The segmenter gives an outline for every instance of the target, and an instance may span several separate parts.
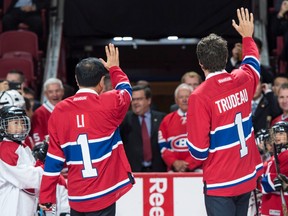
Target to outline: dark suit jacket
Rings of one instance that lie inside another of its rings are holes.
[[[270,92],[268,93],[263,95],[263,97],[259,103],[253,116],[252,115],[252,120],[255,134],[261,129],[267,129],[268,125],[267,118],[267,116],[271,116],[270,123],[272,119],[280,115],[282,112],[279,106],[276,98],[273,93],[274,92]]]
[[[120,131],[125,150],[126,154],[131,166],[133,172],[141,172],[143,159],[143,148],[141,130],[141,126],[138,119],[138,116],[131,111],[130,110],[127,114],[120,127]],[[151,138],[152,152],[152,165],[151,172],[163,172],[167,171],[166,165],[162,159],[158,142],[158,132],[160,124],[166,114],[161,112],[151,110],[151,135],[150,140]]]

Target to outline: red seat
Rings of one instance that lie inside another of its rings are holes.
[[[38,44],[38,37],[34,32],[23,30],[16,30],[14,31],[7,31],[0,34],[0,54],[1,58],[6,53],[18,51],[22,51],[30,53],[35,61],[39,61],[42,53],[39,49]]]
[[[30,59],[20,58],[1,58],[0,61],[0,76],[1,78],[5,78],[8,72],[12,70],[18,70],[23,72],[26,78],[26,83],[32,87],[34,87],[34,82],[36,78],[34,75],[34,67],[33,63]]]
[[[33,56],[31,55],[32,54],[24,51],[14,51],[12,52],[8,52],[3,54],[2,58],[23,58],[28,59],[32,61],[33,61]]]

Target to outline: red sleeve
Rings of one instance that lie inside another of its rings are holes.
[[[12,166],[16,166],[17,164],[18,158],[18,154],[15,153],[19,145],[11,142],[5,142],[5,141],[0,144],[0,156],[1,160],[2,160],[6,163]]]

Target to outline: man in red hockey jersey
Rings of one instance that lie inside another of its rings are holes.
[[[160,146],[161,151],[161,155],[168,168],[168,171],[181,172],[191,171],[198,167],[198,165],[193,159],[190,155],[186,142],[187,137],[187,133],[186,128],[187,124],[186,117],[187,119],[188,99],[193,91],[193,87],[185,83],[182,83],[176,88],[175,93],[175,101],[179,108],[176,111],[172,112],[166,116],[164,118],[160,125],[158,135],[158,142]]]
[[[127,111],[130,105],[132,92],[131,86],[128,78],[124,72],[119,68],[119,53],[112,43],[105,47],[107,58],[107,63],[103,59],[91,58],[84,59],[78,63],[75,70],[77,83],[80,88],[75,95],[62,101],[57,104],[49,120],[48,129],[50,141],[40,191],[40,198],[41,207],[46,211],[51,205],[56,203],[56,186],[58,177],[63,167],[66,162],[68,169],[68,197],[72,216],[82,216],[86,215],[93,216],[110,216],[115,215],[116,201],[123,195],[131,189],[134,179],[131,173],[131,169],[125,154],[118,127],[124,118]],[[103,89],[106,70],[108,68],[114,90],[100,94]]]
[[[259,53],[255,43],[252,37],[254,29],[253,13],[249,13],[248,9],[241,8],[237,10],[237,14],[239,21],[239,25],[233,20],[232,25],[242,37],[243,51],[243,59],[240,68],[234,70],[230,73],[224,70],[226,65],[228,56],[227,41],[215,34],[211,34],[206,37],[201,39],[197,46],[197,56],[201,67],[207,79],[191,94],[189,99],[187,116],[188,148],[193,157],[198,161],[202,161],[205,201],[206,209],[208,215],[218,216],[229,215],[247,215],[249,200],[251,192],[256,188],[256,182],[261,173],[259,172],[263,167],[259,153],[256,144],[252,124],[251,105],[253,96],[260,77]]]

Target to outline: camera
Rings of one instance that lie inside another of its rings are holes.
[[[21,83],[15,82],[9,82],[9,89],[12,90],[17,90],[21,89]]]

